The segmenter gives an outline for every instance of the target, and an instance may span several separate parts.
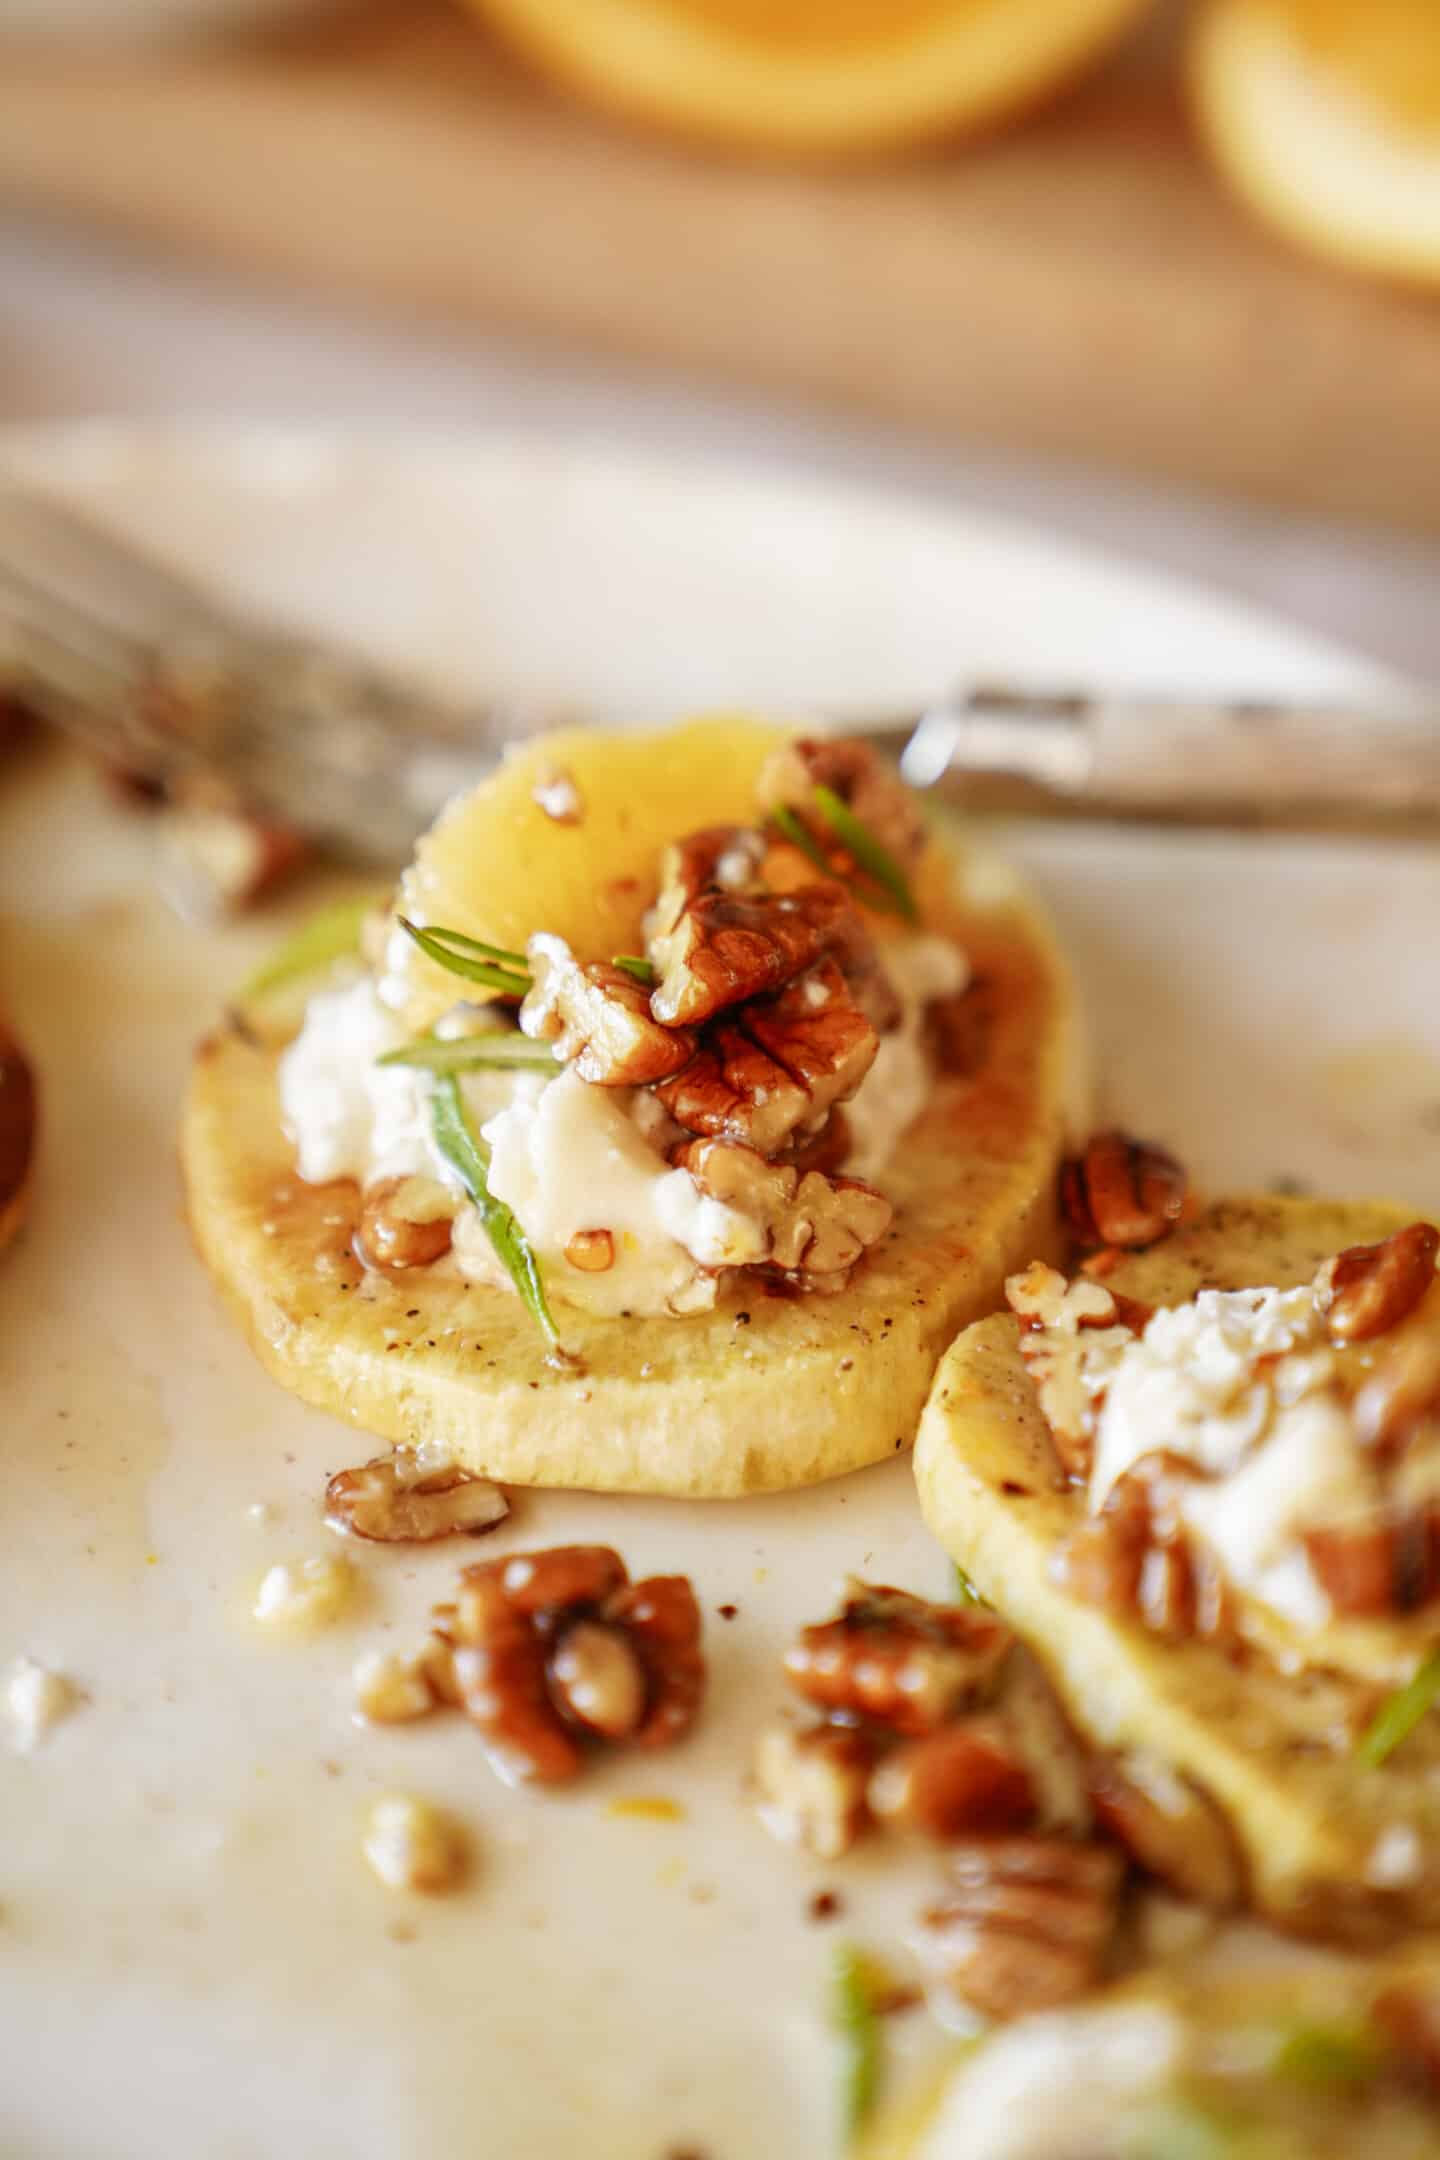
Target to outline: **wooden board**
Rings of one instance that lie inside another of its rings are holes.
[[[553,98],[517,71],[458,13],[404,4],[245,48],[109,58],[13,48],[0,56],[0,197],[62,212],[250,273],[424,317],[490,326],[716,381],[884,416],[928,430],[1114,463],[1170,480],[1440,531],[1440,305],[1337,276],[1286,253],[1234,209],[1196,154],[1169,75],[1119,67],[1012,134],[888,169],[818,173],[742,165],[628,135]]]

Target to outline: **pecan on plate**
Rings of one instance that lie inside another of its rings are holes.
[[[697,1711],[704,1683],[699,1610],[686,1577],[657,1577],[631,1584],[621,1557],[609,1548],[576,1546],[518,1555],[464,1569],[455,1604],[437,1608],[437,1633],[451,1649],[451,1667],[461,1706],[481,1732],[496,1770],[510,1782],[563,1783],[580,1773],[588,1742],[666,1746],[682,1737]]]
[[[953,1720],[925,1737],[905,1742],[888,1755],[871,1778],[868,1797],[870,1810],[877,1819],[915,1830],[936,1841],[947,1842],[964,1836],[1016,1830],[1034,1821],[1038,1804],[1034,1783],[1004,1720],[993,1716],[977,1715]]]
[[[874,1736],[851,1727],[824,1723],[801,1729],[779,1724],[763,1732],[754,1757],[753,1786],[760,1817],[774,1836],[826,1860],[839,1859],[871,1824],[867,1794],[880,1743]]]
[[[872,1065],[879,1043],[874,1027],[853,1003],[838,965],[827,959],[774,996],[752,1000],[705,1029],[697,1055],[682,1072],[656,1090],[674,1121],[690,1132],[738,1141],[769,1157],[779,1150],[798,1129],[819,1128],[831,1108],[853,1095]]]
[[[778,894],[707,891],[683,908],[672,930],[654,929],[649,940],[650,957],[661,978],[649,1001],[654,1018],[670,1027],[691,1026],[752,997],[772,992],[807,970],[832,948],[854,910],[852,902],[840,884],[817,882],[798,891]]]
[[[821,847],[838,855],[842,850],[833,830],[816,808],[814,788],[824,786],[846,803],[857,818],[902,867],[912,868],[925,850],[927,827],[914,796],[871,744],[860,738],[802,738],[776,751],[762,769],[757,787],[761,804],[767,811],[786,806],[800,816]]]
[[[1315,1301],[1332,1338],[1340,1344],[1368,1340],[1388,1332],[1409,1316],[1436,1280],[1436,1255],[1440,1248],[1440,1229],[1419,1220],[1375,1245],[1350,1247],[1327,1261],[1315,1277]]]
[[[1164,1149],[1112,1129],[1093,1136],[1080,1156],[1063,1162],[1060,1175],[1062,1215],[1077,1244],[1089,1247],[1142,1248],[1163,1239],[1182,1217],[1188,1182],[1184,1167]]]
[[[359,1256],[368,1267],[400,1270],[433,1264],[450,1249],[456,1200],[437,1180],[421,1176],[390,1176],[366,1187],[355,1242]]]
[[[661,1024],[652,1014],[649,994],[644,985],[624,970],[607,963],[580,963],[564,940],[550,933],[537,933],[526,946],[534,982],[520,1009],[520,1027],[531,1038],[552,1043],[562,1062],[573,1063],[582,1080],[605,1086],[643,1086],[671,1076],[689,1062],[694,1050],[694,1035]]]
[[[1117,1924],[1124,1858],[1113,1846],[1040,1836],[974,1838],[945,1856],[951,1894],[923,1914],[919,1952],[940,1986],[984,2017],[1000,2020],[1074,1999],[1098,1981]]]
[[[801,1170],[793,1164],[767,1162],[756,1150],[728,1141],[702,1138],[680,1147],[672,1160],[689,1171],[704,1192],[750,1218],[763,1234],[764,1246],[754,1262],[801,1289],[823,1293],[843,1289],[856,1263],[886,1232],[894,1214],[891,1202],[864,1181]]]
[[[938,1607],[900,1590],[866,1584],[851,1578],[839,1617],[804,1629],[784,1659],[787,1678],[801,1696],[830,1715],[877,1724],[902,1737],[920,1737],[936,1731],[963,1708],[972,1707],[990,1692],[1013,1639],[1009,1629],[990,1613],[971,1606]]]
[[[495,1528],[509,1514],[509,1501],[498,1486],[449,1464],[430,1469],[415,1459],[397,1453],[333,1475],[326,1487],[326,1515],[332,1526],[366,1540],[386,1542],[428,1542],[456,1534],[476,1536]]]

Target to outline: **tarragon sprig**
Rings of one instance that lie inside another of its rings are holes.
[[[853,2144],[873,2109],[878,2096],[882,2069],[882,2025],[876,2005],[871,1964],[862,1951],[851,1945],[843,1945],[837,1950],[832,1971],[829,2008],[830,2022],[840,2042],[842,2055],[841,2118],[846,2145]]]
[[[611,964],[645,987],[652,987],[658,979],[656,970],[648,959],[637,955],[620,954],[613,956]]]
[[[452,974],[517,999],[523,999],[533,984],[526,956],[472,938],[456,929],[441,927],[421,927],[402,916],[397,918],[402,929],[428,958]]]
[[[869,883],[863,892],[850,883],[851,894],[864,906],[899,914],[908,924],[918,924],[919,912],[903,869],[868,827],[835,791],[817,782],[812,791],[814,807]],[[770,811],[771,821],[781,835],[829,878],[838,875],[833,862],[802,817],[790,805],[780,804]]]
[[[521,1299],[544,1336],[553,1355],[563,1355],[558,1330],[548,1304],[540,1265],[525,1233],[512,1211],[489,1191],[490,1150],[473,1129],[463,1103],[457,1078],[449,1074],[439,1077],[431,1096],[432,1129],[437,1148],[458,1174],[478,1212],[492,1248],[514,1284]]]
[[[1358,1744],[1355,1758],[1360,1767],[1372,1770],[1384,1763],[1421,1721],[1440,1693],[1440,1649],[1435,1649],[1422,1661],[1409,1681],[1385,1699]]]
[[[548,1045],[507,1030],[493,1030],[446,1040],[429,1034],[381,1055],[375,1062],[382,1067],[412,1067],[444,1075],[485,1069],[559,1071],[559,1062]]]
[[[904,871],[887,849],[837,793],[825,785],[816,783],[813,790],[815,805],[837,838],[859,866],[889,897],[895,912],[912,925],[919,921],[918,910]]]

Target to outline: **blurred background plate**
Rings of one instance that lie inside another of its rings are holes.
[[[272,918],[203,934],[176,921],[154,891],[145,824],[117,809],[87,769],[63,754],[18,760],[0,786],[0,990],[33,1047],[45,1094],[45,1162],[32,1228],[0,1271],[0,1387],[6,1407],[7,1561],[0,1584],[0,1658],[26,1652],[72,1675],[87,1698],[32,1757],[0,1749],[0,2020],[7,2036],[0,2141],[15,2160],[373,2159],[486,2153],[502,2160],[730,2160],[831,2150],[838,2076],[821,2006],[835,1936],[806,1911],[816,1888],[841,1890],[844,1933],[889,1951],[928,1892],[930,1867],[882,1845],[827,1870],[773,1846],[744,1808],[740,1782],[754,1733],[778,1701],[778,1653],[846,1568],[943,1596],[950,1571],[917,1522],[905,1461],[800,1496],[711,1507],[524,1494],[492,1551],[574,1539],[616,1541],[637,1571],[691,1571],[706,1611],[713,1691],[694,1743],[670,1756],[611,1762],[571,1793],[541,1800],[505,1792],[460,1724],[362,1733],[351,1722],[349,1668],[362,1649],[409,1642],[461,1556],[372,1548],[359,1555],[368,1597],[351,1622],[294,1649],[255,1644],[242,1615],[256,1578],[272,1561],[324,1549],[322,1478],[366,1453],[363,1437],[296,1404],[266,1379],[218,1308],[184,1235],[172,1140],[190,1046],[278,926]],[[633,456],[587,438],[362,439],[323,433],[94,426],[3,437],[0,462],[124,525],[222,587],[456,687],[571,693],[602,702],[916,697],[959,669],[1028,670],[1195,687],[1364,693],[1371,670],[1246,611],[1032,533],[841,485],[780,483],[706,460]],[[1440,865],[1433,847],[1014,824],[1000,835],[1047,893],[1092,1003],[1108,1109],[1181,1148],[1207,1183],[1302,1178],[1440,1207],[1440,1012],[1416,993],[1432,976]],[[357,1824],[376,1792],[400,1787],[453,1807],[475,1834],[476,1881],[455,1900],[399,1905],[365,1874]],[[892,2025],[896,2057],[923,2055],[936,2035],[920,2012]],[[613,1802],[663,1799],[669,1819],[614,1813]]]

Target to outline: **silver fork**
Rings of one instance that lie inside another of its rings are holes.
[[[580,714],[532,702],[447,706],[347,654],[253,621],[63,503],[0,479],[0,681],[112,763],[170,781],[182,774],[215,774],[255,812],[306,832],[342,855],[394,862],[452,795],[490,767],[506,742]],[[924,711],[787,715],[801,724],[843,726],[897,756],[912,785],[964,794],[981,776],[1021,779],[1054,804],[1092,815],[1199,818],[1230,824],[1440,820],[1440,717],[1432,705],[1389,697],[1383,707],[1002,688],[961,688]],[[634,726],[634,714],[582,717]]]
[[[16,486],[0,485],[0,677],[26,705],[78,738],[108,763],[166,783],[197,774],[217,775],[254,811],[307,832],[338,852],[382,860],[398,859],[448,798],[483,771],[509,736],[537,723],[533,716],[448,709],[363,662],[252,620],[62,502]]]

